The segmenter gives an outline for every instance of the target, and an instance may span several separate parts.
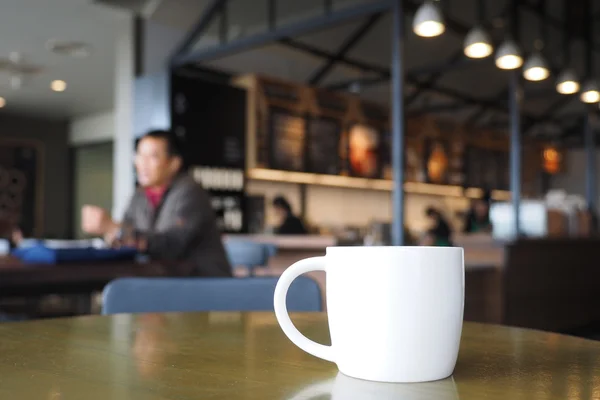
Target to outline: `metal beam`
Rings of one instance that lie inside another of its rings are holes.
[[[361,61],[353,58],[345,57],[340,57],[338,61],[339,62],[351,67],[358,69],[364,72],[368,72],[376,74],[389,81],[391,74],[389,69],[378,65]],[[296,50],[304,52],[313,56],[328,59],[332,58],[334,55],[331,53],[323,50],[314,46],[285,37],[277,41],[280,43]]]
[[[593,128],[591,125],[591,116],[589,112],[585,115],[585,126],[584,137],[586,156],[586,198],[588,209],[596,212],[597,202],[596,177],[596,153],[595,136]]]
[[[392,155],[393,185],[392,202],[393,206],[392,241],[392,245],[401,246],[404,244],[404,136],[404,125],[405,121],[404,108],[404,78],[403,74],[404,40],[404,16],[402,0],[394,0],[393,9],[391,62],[392,82]]]
[[[301,21],[284,26],[262,33],[245,37],[231,41],[224,45],[203,49],[193,53],[184,54],[180,54],[173,58],[172,64],[176,66],[216,59],[235,53],[249,50],[287,37],[291,37],[301,35],[319,29],[327,28],[347,21],[365,16],[387,11],[391,8],[391,4],[390,0],[379,0],[379,1],[348,8]]]
[[[189,52],[200,36],[207,28],[212,21],[214,16],[218,14],[218,11],[222,8],[225,3],[225,0],[213,0],[205,9],[200,16],[198,20],[194,25],[193,29],[188,33],[176,48],[169,59],[172,66],[175,63],[176,59],[185,55]]]
[[[569,96],[561,96],[558,100],[549,107],[546,110],[542,115],[531,121],[525,124],[523,130],[525,133],[537,125],[541,123],[552,121],[554,114],[569,103],[573,98]]]
[[[513,223],[515,234],[515,239],[520,236],[520,211],[521,189],[521,134],[519,102],[518,95],[520,83],[520,71],[516,70],[511,72],[509,91],[510,125],[510,182],[511,200],[513,211]]]
[[[320,68],[316,71],[309,80],[308,83],[312,85],[316,85],[332,70],[336,63],[350,51],[376,24],[383,14],[379,13],[369,17],[351,36],[347,38],[337,52]]]
[[[433,74],[428,78],[426,82],[423,82],[418,91],[409,96],[406,100],[406,107],[410,106],[419,96],[423,90],[430,88],[441,78],[446,71],[440,71]],[[450,57],[446,62],[447,65],[450,66],[457,63],[461,60],[464,60],[463,50],[461,48]]]
[[[472,105],[481,105],[501,112],[508,113],[508,107],[501,102],[491,99],[485,99],[474,97],[453,89],[433,85],[426,89],[436,93],[455,98]],[[341,57],[339,62],[364,71],[378,74],[381,79],[388,79],[391,75],[390,70],[376,65],[345,57]],[[331,54],[315,47],[286,38],[280,41],[280,42],[298,50],[311,54],[318,57],[330,58]],[[422,87],[423,83],[412,73],[407,73],[405,80],[418,88]]]
[[[407,112],[409,116],[413,116],[425,114],[430,113],[443,112],[460,110],[468,106],[461,102],[449,102],[447,103],[439,104],[428,106]],[[405,107],[408,108],[407,100],[405,100]]]

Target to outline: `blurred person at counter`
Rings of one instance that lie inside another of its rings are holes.
[[[114,246],[132,246],[158,262],[163,262],[169,274],[180,276],[191,275],[217,277],[232,277],[232,271],[222,242],[215,215],[208,193],[185,172],[182,149],[176,137],[169,131],[150,131],[139,140],[136,147],[135,164],[139,186],[131,199],[121,224],[113,221],[107,211],[99,207],[91,205],[84,206],[82,212],[82,228],[86,233],[103,236],[106,242]]]
[[[276,234],[285,235],[303,235],[308,233],[306,228],[301,219],[294,215],[288,201],[282,196],[277,196],[273,201],[273,206],[279,222],[278,226],[274,229]]]
[[[479,233],[492,233],[492,226],[490,218],[491,192],[487,190],[483,193],[482,197],[473,201],[469,210],[465,218],[464,233],[468,234]]]
[[[421,241],[421,246],[452,246],[451,238],[452,232],[449,224],[440,211],[432,207],[428,207],[425,213],[428,218],[432,221],[432,225]]]

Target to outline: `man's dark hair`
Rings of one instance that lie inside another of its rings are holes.
[[[138,139],[136,143],[136,150],[140,141],[145,138],[151,138],[164,140],[167,146],[167,151],[170,157],[181,157],[183,160],[184,156],[182,146],[179,139],[171,131],[163,130],[154,130],[148,132]]]
[[[288,214],[292,214],[292,210],[290,205],[288,201],[282,196],[278,196],[274,198],[273,203],[274,207],[279,207],[285,210]]]

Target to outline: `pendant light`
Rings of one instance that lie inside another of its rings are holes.
[[[497,67],[501,69],[507,70],[511,70],[519,68],[523,65],[523,60],[518,46],[513,40],[509,38],[504,41],[498,48],[496,52],[496,56],[495,61]]]
[[[582,102],[590,104],[600,102],[600,88],[597,81],[592,77],[593,65],[592,50],[593,44],[593,40],[591,19],[591,15],[589,20],[587,21],[586,26],[587,45],[586,52],[586,71],[588,78],[582,87],[580,98]]]
[[[585,82],[582,88],[580,98],[582,102],[590,104],[600,102],[600,89],[596,80],[594,79],[590,79]]]
[[[545,40],[547,40],[546,23],[545,23],[547,4],[546,0],[541,0],[542,16],[538,19],[540,26],[539,32],[540,38],[534,42],[534,51],[526,61],[524,65],[523,72],[524,78],[530,81],[541,81],[547,79],[550,75],[550,71],[542,52]]]
[[[515,40],[518,40],[518,8],[517,1],[513,0],[513,8],[511,22],[512,37],[508,36],[502,44],[497,49],[495,57],[495,63],[498,68],[506,70],[513,70],[523,66],[523,59],[518,45]]]
[[[413,30],[418,36],[425,37],[433,37],[441,35],[445,30],[445,26],[442,14],[437,4],[430,0],[425,0],[421,6],[420,6],[415,14],[413,21]]]
[[[562,40],[564,69],[562,71],[558,76],[556,84],[556,89],[558,93],[568,95],[576,93],[580,90],[580,83],[575,70],[569,67],[570,63],[570,32],[571,27],[568,21],[563,28],[563,35]],[[564,0],[563,3],[566,10],[568,0]]]
[[[562,71],[558,77],[556,87],[557,92],[563,94],[567,95],[577,93],[580,88],[580,84],[576,74],[574,70],[570,69],[566,69]]]
[[[483,27],[485,15],[485,0],[478,0],[478,24],[469,31],[465,38],[464,45],[464,52],[467,57],[476,59],[488,57],[493,51],[493,46],[489,35]]]
[[[535,52],[528,58],[524,65],[523,72],[524,78],[530,81],[541,81],[546,79],[549,77],[550,73],[547,63],[541,52],[541,41],[538,41],[537,43]]]

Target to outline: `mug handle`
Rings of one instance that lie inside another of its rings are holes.
[[[287,311],[286,299],[288,290],[294,279],[307,272],[320,270],[325,271],[325,257],[312,257],[297,262],[283,272],[276,285],[274,296],[274,307],[275,315],[283,331],[292,342],[301,349],[310,354],[319,358],[329,361],[334,362],[332,347],[319,344],[307,338],[299,332],[292,322]]]

